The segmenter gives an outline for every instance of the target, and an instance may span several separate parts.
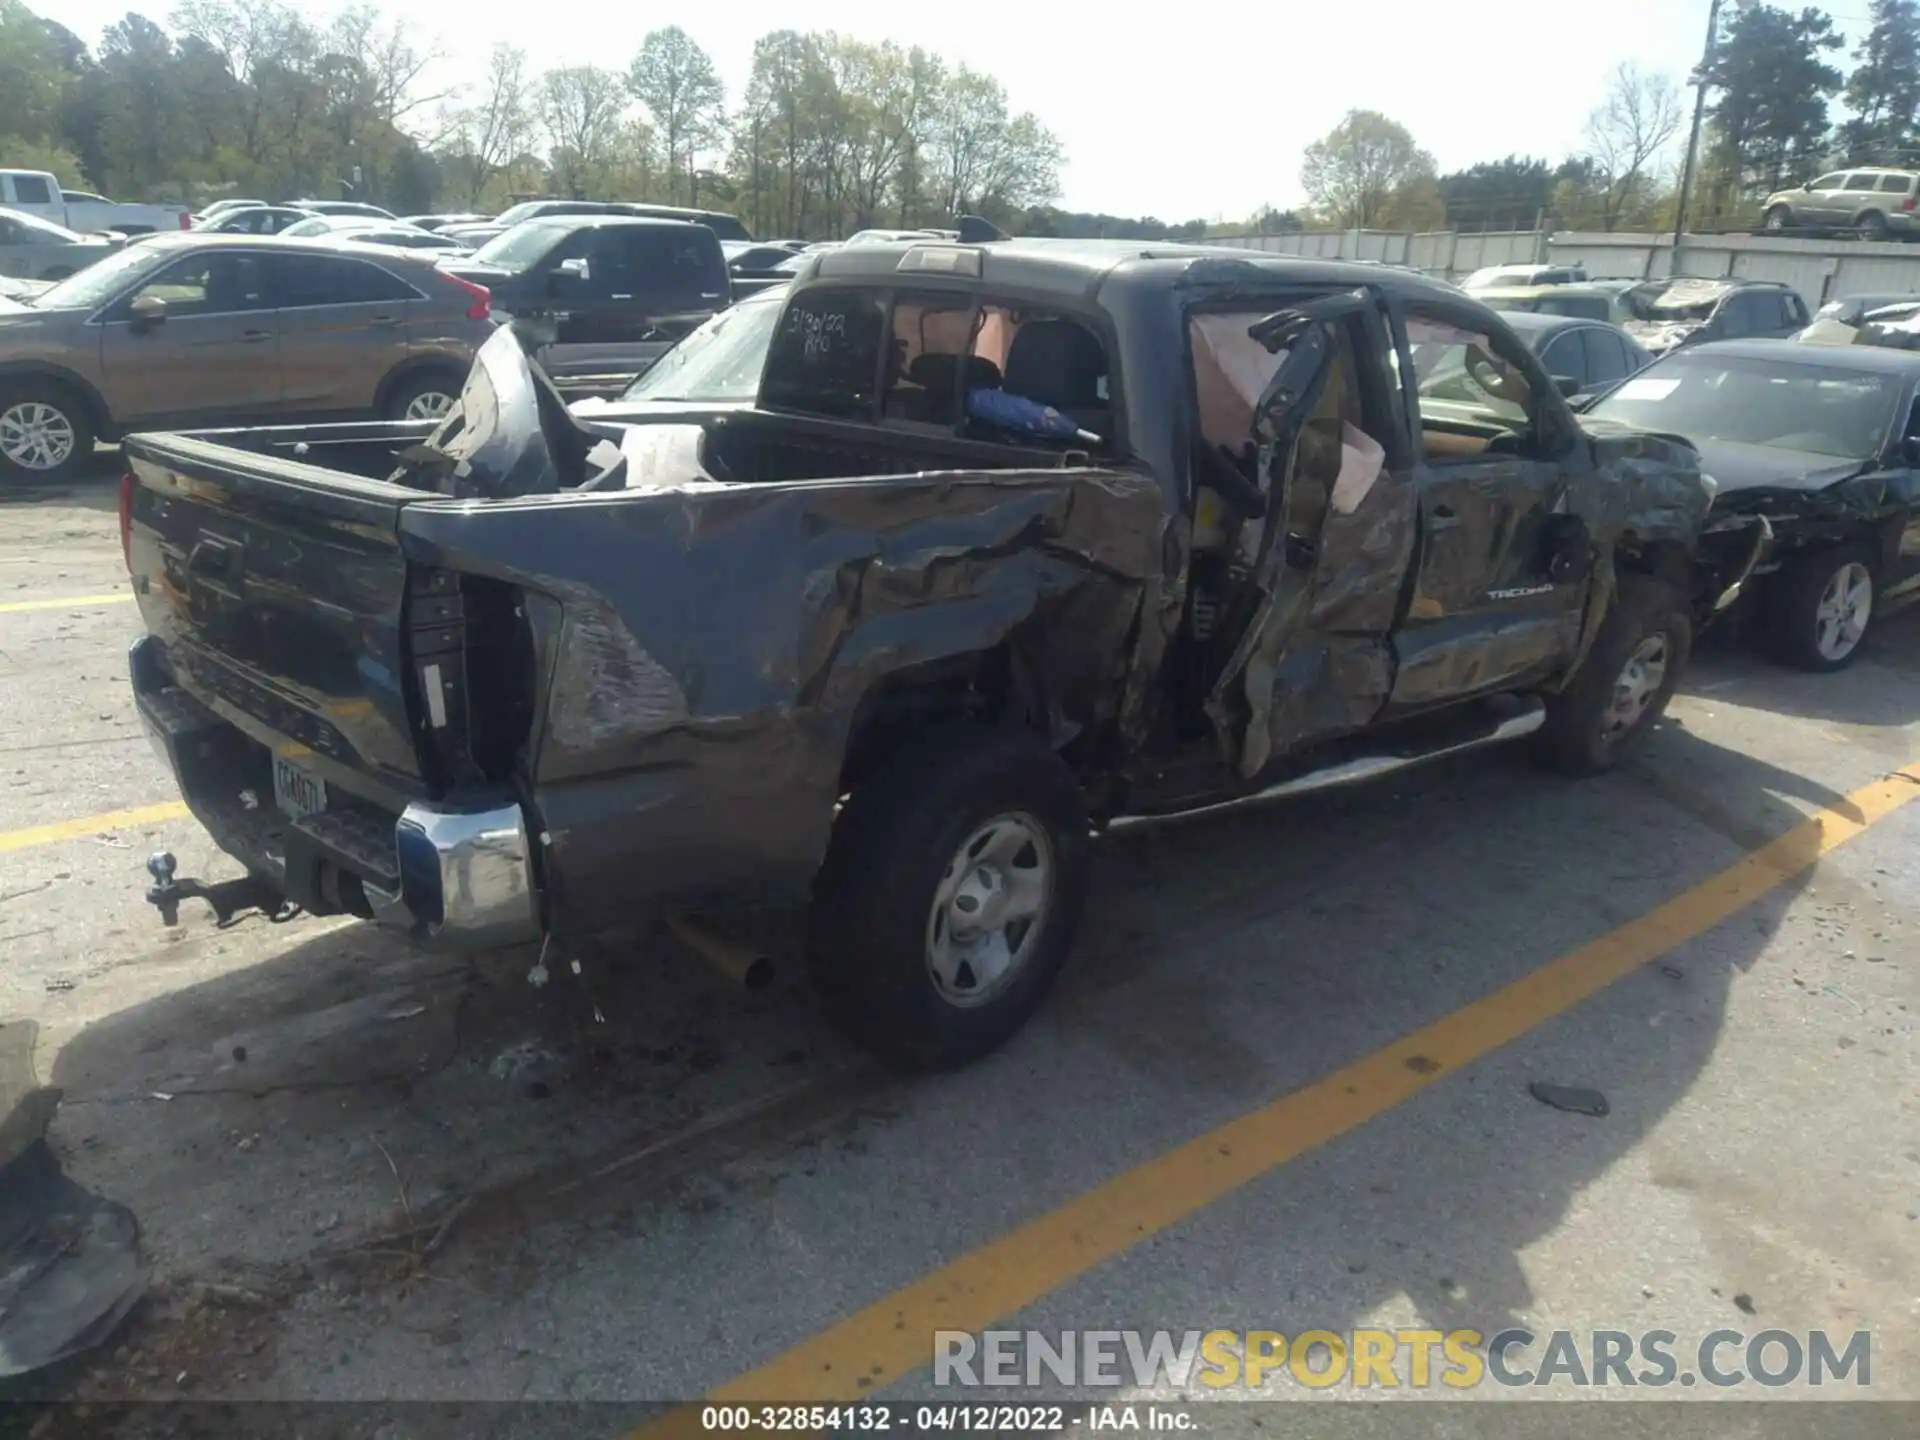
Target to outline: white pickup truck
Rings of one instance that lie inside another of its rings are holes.
[[[112,231],[127,235],[189,229],[190,215],[184,206],[119,203],[88,192],[63,189],[53,173],[0,168],[0,205],[30,214],[81,233]]]

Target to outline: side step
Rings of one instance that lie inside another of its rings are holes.
[[[1131,814],[1114,817],[1105,828],[1114,831],[1225,812],[1310,792],[1367,781],[1437,759],[1519,739],[1540,729],[1546,721],[1545,704],[1535,697],[1525,699],[1524,708],[1468,733],[1456,731],[1432,747],[1356,757],[1280,781],[1259,791],[1189,809],[1152,814]]]

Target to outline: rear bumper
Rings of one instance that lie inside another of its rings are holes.
[[[312,914],[355,913],[434,949],[483,949],[535,940],[541,934],[539,893],[535,883],[531,839],[524,806],[506,795],[462,807],[417,801],[396,815],[347,796],[320,815],[293,819],[274,808],[270,753],[171,682],[161,641],[149,634],[133,642],[130,665],[139,717],[160,757],[174,776],[187,806],[223,850]]]

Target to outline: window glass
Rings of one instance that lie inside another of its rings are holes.
[[[279,307],[287,309],[337,305],[400,301],[418,297],[412,287],[378,265],[343,257],[288,254],[278,256],[277,294]]]
[[[874,415],[881,346],[887,322],[882,298],[872,293],[822,290],[795,297],[782,316],[769,349],[762,399],[771,407],[846,418],[870,418]]]
[[[1103,345],[1093,331],[1077,320],[1050,312],[991,303],[982,307],[970,346],[963,385],[968,435],[1006,443],[1058,443],[1093,448],[1113,438],[1109,362]]]
[[[627,400],[750,401],[757,394],[773,331],[783,309],[779,301],[754,299],[722,311],[685,338],[631,384],[620,397]]]
[[[960,421],[960,359],[970,352],[972,305],[970,296],[924,297],[898,296],[892,314],[886,386],[882,401],[882,418],[951,427]]]
[[[1870,174],[1859,172],[1847,175],[1843,188],[1848,191],[1869,191],[1873,189],[1876,177]]]
[[[1637,375],[1592,408],[1592,416],[1648,431],[1685,435],[1694,440],[1719,440],[1862,462],[1878,453],[1893,423],[1904,387],[1896,377],[1798,362],[1790,358],[1799,346],[1780,346],[1789,358],[1728,356],[1705,352],[1682,352]]]
[[[169,317],[239,313],[271,308],[265,266],[261,256],[227,251],[213,251],[179,260],[139,287],[128,299],[152,296],[166,301]]]
[[[1608,301],[1601,296],[1547,296],[1541,298],[1531,307],[1541,313],[1556,314],[1577,318],[1605,321],[1611,317]]]
[[[1406,325],[1423,421],[1448,421],[1497,426],[1518,434],[1529,429],[1534,396],[1523,371],[1499,353],[1491,336],[1438,318],[1431,317],[1410,313]],[[1438,459],[1441,452],[1430,443],[1428,453]]]
[[[1810,188],[1816,190],[1835,190],[1841,188],[1844,177],[1839,171],[1818,177],[1810,183]]]
[[[723,275],[724,261],[715,253],[710,240],[699,232],[633,227],[605,230],[605,249],[616,267],[608,281],[614,294],[645,293],[678,297],[725,294],[728,283]],[[596,268],[602,250],[595,249]]]
[[[1902,194],[1908,193],[1912,184],[1912,176],[1894,174],[1886,174],[1879,177],[1878,190],[1883,193]]]
[[[22,227],[9,217],[0,216],[0,245],[15,245],[25,243],[25,236]]]
[[[1586,382],[1589,387],[1603,385],[1624,377],[1634,369],[1622,338],[1607,329],[1589,328],[1581,332],[1587,367]]]
[[[1720,338],[1727,339],[1745,338],[1754,335],[1758,327],[1757,317],[1752,306],[1754,296],[1749,293],[1735,294],[1727,300],[1720,312]]]
[[[1551,377],[1557,381],[1564,377],[1575,382],[1576,388],[1586,388],[1588,366],[1580,334],[1576,332],[1569,332],[1556,337],[1540,353],[1541,363]]]
[[[14,191],[18,203],[35,205],[52,203],[53,197],[49,186],[43,177],[30,175],[16,175],[12,177]]]

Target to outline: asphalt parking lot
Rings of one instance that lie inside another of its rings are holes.
[[[153,1295],[92,1367],[63,1378],[80,1395],[465,1400],[861,1399],[936,1395],[930,1362],[934,1330],[1549,1330],[1714,1332],[1872,1333],[1871,1398],[1920,1400],[1920,803],[1920,612],[1888,618],[1855,668],[1829,678],[1779,671],[1729,646],[1708,646],[1650,749],[1624,773],[1580,785],[1545,778],[1514,753],[1473,756],[1382,785],[1107,842],[1077,957],[1041,1017],[1004,1052],[960,1074],[904,1082],[878,1073],[817,1018],[776,917],[731,917],[775,956],[776,983],[751,995],[662,932],[607,937],[530,986],[531,951],[456,960],[414,954],[352,922],[248,919],[221,931],[200,906],[167,932],[142,899],[145,854],[170,847],[185,874],[228,874],[137,730],[122,667],[138,619],[125,594],[110,486],[0,500],[0,1020],[35,1023],[38,1078],[64,1093],[50,1134],[71,1175],[134,1209],[155,1271]],[[1603,1117],[1556,1109],[1528,1093],[1534,1081],[1600,1091]],[[1260,1393],[1280,1399],[1321,1393],[1278,1370]]]

